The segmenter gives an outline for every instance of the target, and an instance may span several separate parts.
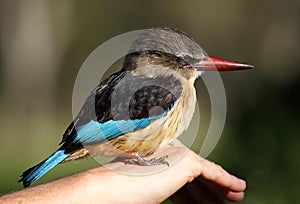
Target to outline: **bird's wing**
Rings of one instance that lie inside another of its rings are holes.
[[[90,144],[112,139],[129,132],[144,128],[151,124],[155,120],[165,116],[176,102],[182,92],[181,82],[172,75],[162,77],[150,78],[139,76],[135,76],[128,72],[118,72],[107,78],[96,87],[87,99],[77,116],[64,133],[62,141],[67,150],[72,151],[81,148],[83,145]]]

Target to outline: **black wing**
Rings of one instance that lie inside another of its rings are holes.
[[[149,78],[142,76],[135,76],[128,72],[117,72],[104,80],[91,92],[77,116],[65,131],[61,142],[69,152],[83,147],[79,144],[73,145],[72,142],[76,134],[76,128],[81,126],[93,120],[103,123],[110,120],[130,120],[139,119],[162,114],[166,110],[173,105],[180,96],[182,92],[181,82],[172,75],[161,77]]]

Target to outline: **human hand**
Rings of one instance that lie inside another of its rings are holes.
[[[244,192],[246,185],[245,181],[238,178],[230,174],[218,165],[201,157],[186,147],[178,141],[174,141],[174,146],[169,146],[151,156],[157,158],[168,154],[168,162],[172,165],[169,167],[163,165],[157,166],[147,166],[125,165],[119,162],[107,164],[106,167],[120,173],[120,181],[123,181],[124,185],[120,185],[121,189],[127,186],[126,195],[122,198],[131,202],[135,201],[138,203],[142,202],[157,203],[162,201],[170,197],[173,203],[180,203],[192,200],[203,203],[224,203],[223,197],[231,201],[241,201],[244,196]],[[145,176],[132,176],[132,174],[141,175]],[[130,174],[131,176],[126,176],[123,174]]]
[[[232,201],[239,201],[243,199],[246,186],[245,182],[231,175],[219,166],[201,157],[181,144],[180,142],[176,141],[174,146],[170,146],[150,157],[159,157],[161,154],[168,155],[168,162],[171,164],[169,168],[165,165],[149,166],[140,166],[128,164],[117,160],[108,164],[44,184],[29,188],[0,197],[0,202],[11,203],[19,202],[38,203],[159,203],[171,196],[171,200],[175,203],[179,203],[182,201],[190,201],[190,199],[204,203],[224,203],[220,196]],[[184,193],[188,189],[189,194]]]

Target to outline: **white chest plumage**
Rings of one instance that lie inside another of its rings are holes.
[[[167,129],[165,138],[160,145],[160,147],[165,146],[167,142],[168,143],[169,143],[174,139],[181,135],[183,131],[187,129],[190,123],[193,116],[195,110],[196,100],[196,92],[194,86],[194,80],[190,81],[186,80],[182,82],[182,87],[183,89],[181,97],[178,100],[173,108],[167,116],[164,124],[164,128]]]

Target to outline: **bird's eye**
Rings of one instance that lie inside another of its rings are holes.
[[[183,55],[181,58],[186,62],[189,64],[193,65],[194,64],[198,62],[198,60],[194,58],[189,55]]]

